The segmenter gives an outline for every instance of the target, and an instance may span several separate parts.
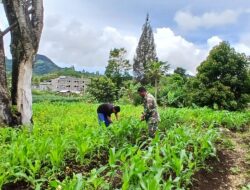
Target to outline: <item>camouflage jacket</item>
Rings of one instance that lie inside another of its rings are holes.
[[[151,123],[158,123],[160,120],[159,114],[157,110],[157,104],[155,99],[152,94],[147,93],[143,100],[144,108],[144,113],[146,122]]]

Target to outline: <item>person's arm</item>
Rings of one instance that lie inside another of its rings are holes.
[[[107,116],[108,121],[111,123],[112,123],[111,117],[109,116]]]
[[[118,113],[115,113],[116,120],[120,119],[119,118],[119,117]]]

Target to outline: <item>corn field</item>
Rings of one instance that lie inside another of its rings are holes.
[[[206,108],[190,109],[160,108],[161,121],[158,132],[153,140],[148,137],[146,123],[139,120],[143,108],[130,105],[121,106],[120,119],[107,128],[98,124],[96,110],[98,105],[78,102],[73,103],[59,102],[52,103],[48,102],[40,102],[33,105],[33,115],[34,125],[32,129],[24,126],[20,129],[0,128],[0,190],[11,186],[10,185],[23,186],[27,189],[53,189],[78,190],[82,189],[93,190],[119,189],[126,190],[152,190],[189,189],[192,184],[192,176],[202,168],[206,168],[205,159],[216,156],[216,143],[220,138],[221,133],[218,127],[225,127],[231,130],[243,130],[250,122],[250,112],[242,112],[214,111]]]

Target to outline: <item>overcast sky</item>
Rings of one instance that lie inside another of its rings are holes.
[[[172,69],[178,67],[182,67],[194,74],[198,65],[204,60],[213,46],[218,44],[222,40],[228,41],[237,51],[250,55],[250,0],[70,0],[44,0],[44,7],[45,15],[43,32],[40,44],[39,53],[47,56],[60,66],[67,67],[74,65],[79,70],[99,71],[103,72],[107,64],[110,49],[124,47],[128,52],[128,59],[132,62],[136,47],[142,31],[142,26],[145,21],[146,14],[149,13],[151,25],[154,32],[154,37],[156,45],[157,55],[161,61],[168,61]],[[8,26],[2,6],[0,4],[0,30]],[[6,55],[10,56],[8,51],[9,43],[9,36],[5,37],[5,43]]]

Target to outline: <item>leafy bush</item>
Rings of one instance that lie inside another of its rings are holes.
[[[109,78],[105,77],[101,77],[99,78],[94,78],[91,80],[91,84],[88,85],[88,87],[87,91],[99,102],[113,102],[116,100],[116,96],[117,90],[115,84]]]

